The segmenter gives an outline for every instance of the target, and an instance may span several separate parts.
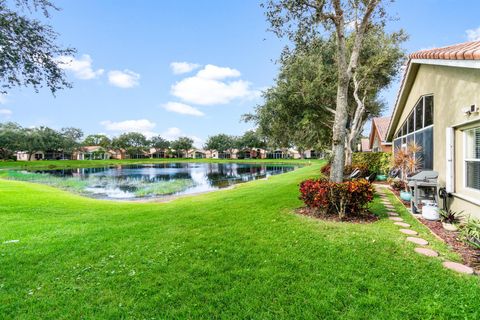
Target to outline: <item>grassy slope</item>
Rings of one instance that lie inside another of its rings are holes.
[[[78,318],[285,318],[405,319],[479,318],[480,285],[477,277],[460,276],[442,268],[439,260],[418,256],[392,223],[385,218],[374,224],[358,225],[320,221],[292,214],[291,210],[301,204],[297,199],[297,182],[318,173],[318,164],[265,180],[239,185],[233,190],[220,191],[161,204],[116,203],[83,198],[45,186],[11,181],[0,181],[0,317],[73,319]],[[428,238],[424,230],[405,214],[406,219]],[[442,243],[434,242],[435,248],[449,255]],[[377,201],[372,209],[383,214],[383,207]],[[9,239],[20,239],[19,243],[1,244]]]

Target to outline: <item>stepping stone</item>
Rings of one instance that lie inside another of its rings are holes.
[[[395,212],[391,211],[386,213],[390,216],[399,216],[399,214]]]
[[[418,232],[415,231],[410,229],[399,229],[399,231],[405,234],[410,235],[418,235]]]
[[[403,219],[399,217],[389,217],[389,221],[390,220],[398,222],[403,221]]]
[[[438,252],[435,251],[427,248],[425,248],[418,247],[414,249],[414,251],[420,254],[430,257],[437,257],[439,256]]]
[[[411,225],[407,223],[401,222],[395,222],[394,225],[400,226],[405,228],[409,228]]]
[[[448,261],[446,261],[442,263],[444,267],[457,272],[466,274],[470,274],[470,275],[474,273],[474,270],[471,268],[465,265],[459,263]]]
[[[406,240],[413,243],[420,245],[428,245],[428,241],[424,239],[416,237],[407,237]]]

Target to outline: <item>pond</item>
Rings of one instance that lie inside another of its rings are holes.
[[[287,172],[294,170],[297,166],[287,165],[261,164],[233,163],[165,163],[161,164],[124,165],[96,168],[79,168],[59,170],[12,171],[6,172],[6,178],[47,184],[95,198],[117,200],[134,200],[162,198],[169,198],[173,196],[201,193],[229,187],[236,184]]]

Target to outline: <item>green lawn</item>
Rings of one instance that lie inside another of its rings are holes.
[[[292,210],[302,204],[298,199],[298,182],[319,173],[320,162],[289,173],[239,185],[235,188],[176,200],[168,203],[120,203],[88,199],[42,185],[0,180],[0,318],[43,319],[102,319],[243,318],[268,319],[293,318],[298,319],[329,318],[364,319],[480,319],[480,282],[478,277],[458,275],[441,267],[441,260],[423,257],[413,252],[413,247],[384,215],[384,210],[377,198],[371,209],[385,218],[373,224],[352,224],[321,221],[293,214]],[[443,254],[455,258],[444,245],[431,236],[403,211],[402,216]],[[17,238],[19,243],[3,243]]]

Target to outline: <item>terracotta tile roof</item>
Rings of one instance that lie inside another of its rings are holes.
[[[369,139],[367,138],[362,138],[361,141],[361,151],[365,152],[370,151],[369,144]]]
[[[373,117],[372,122],[377,129],[378,132],[382,142],[385,142],[386,140],[387,131],[390,123],[391,117],[377,117],[379,118],[374,118]]]
[[[470,42],[467,42],[434,49],[423,50],[410,54],[410,59],[435,59],[458,60],[480,60],[480,41],[474,41]]]

